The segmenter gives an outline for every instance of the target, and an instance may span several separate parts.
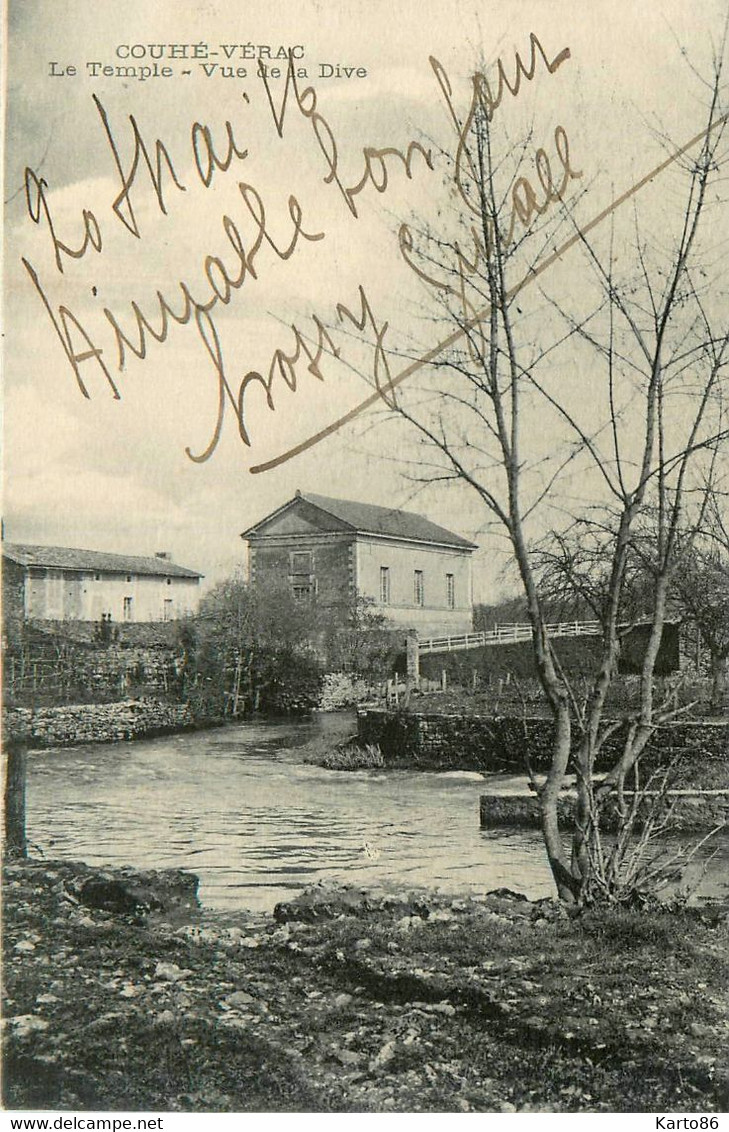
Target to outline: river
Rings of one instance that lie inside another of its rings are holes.
[[[323,732],[352,726],[339,716],[308,722],[258,722],[155,739],[33,752],[29,755],[27,833],[32,846],[51,858],[79,859],[95,865],[129,864],[141,868],[186,868],[200,876],[200,898],[206,907],[222,910],[249,909],[265,911],[307,886],[325,879],[368,885],[384,882],[461,894],[478,894],[504,885],[536,898],[554,893],[539,833],[531,831],[489,833],[479,830],[479,799],[485,780],[477,774],[404,771],[335,772],[304,763],[299,748]],[[518,780],[504,776],[495,785],[506,793],[516,789]]]

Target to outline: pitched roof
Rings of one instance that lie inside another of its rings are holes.
[[[438,525],[421,515],[393,508],[333,498],[311,493],[297,492],[295,497],[273,514],[277,515],[294,505],[300,500],[313,506],[338,521],[337,530],[344,524],[357,533],[374,535],[456,547],[466,550],[476,549],[476,544]],[[254,537],[272,515],[245,531],[242,537]]]
[[[21,544],[2,543],[3,556],[20,565],[62,569],[66,570],[149,575],[169,577],[202,578],[201,574],[160,557],[141,557],[81,549]]]

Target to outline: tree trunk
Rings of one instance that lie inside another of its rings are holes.
[[[564,853],[564,847],[559,828],[557,808],[557,800],[550,797],[541,801],[541,820],[542,832],[550,866],[560,900],[566,903],[576,903],[579,893],[580,883],[573,875]]]
[[[542,832],[550,866],[560,899],[573,904],[579,895],[579,880],[572,874],[559,828],[558,803],[569,758],[571,743],[571,725],[569,704],[562,702],[555,712],[555,735],[550,768],[546,781],[538,792]]]
[[[579,876],[584,883],[589,879],[591,866],[588,845],[590,834],[590,821],[593,816],[591,787],[592,779],[592,759],[588,756],[585,762],[580,764],[577,782],[577,802],[575,818],[575,826],[572,839],[572,871],[575,876]]]
[[[6,751],[5,814],[5,849],[8,854],[25,857],[27,853],[26,832],[26,785],[27,749],[24,743],[8,743]]]

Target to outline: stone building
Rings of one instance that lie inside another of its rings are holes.
[[[196,609],[201,574],[173,563],[167,553],[161,553],[149,558],[70,548],[3,543],[3,608],[5,621],[14,617],[32,620],[98,621],[104,616],[115,622],[148,622],[174,620]]]
[[[348,609],[357,597],[369,598],[394,626],[416,629],[421,637],[469,632],[472,628],[472,592],[471,559],[475,544],[417,514],[386,507],[297,492],[294,498],[241,534],[249,543],[249,572],[251,581],[271,579],[290,586],[295,596],[305,601],[313,598],[323,606]]]

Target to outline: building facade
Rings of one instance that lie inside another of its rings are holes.
[[[468,632],[472,627],[472,592],[471,557],[476,545],[419,515],[394,509],[298,492],[294,498],[241,534],[249,543],[249,573],[251,581],[268,580],[289,586],[300,600],[316,599],[324,607],[348,609],[357,597],[366,598],[397,627],[416,629],[421,637]]]
[[[175,620],[196,609],[199,598],[200,574],[172,562],[169,555],[161,553],[149,558],[69,548],[3,543],[3,603],[5,619],[16,617],[32,620],[95,621],[107,618],[115,622],[149,622]]]

